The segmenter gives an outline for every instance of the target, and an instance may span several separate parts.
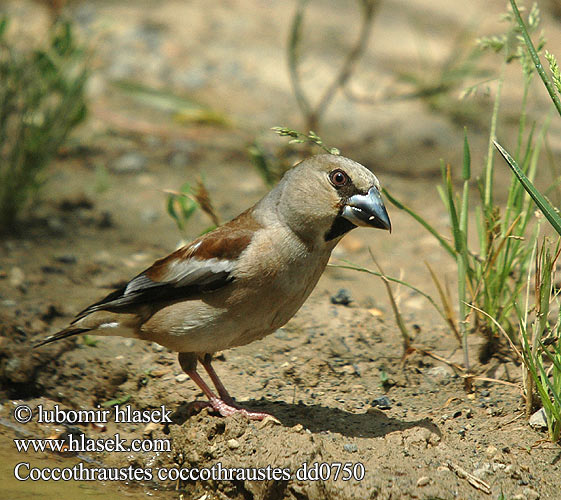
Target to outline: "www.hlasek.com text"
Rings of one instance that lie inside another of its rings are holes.
[[[130,442],[116,433],[113,437],[92,439],[83,434],[75,435],[69,433],[65,439],[13,439],[18,453],[31,451],[38,452],[69,453],[136,452],[171,452],[171,441],[168,439],[132,439]]]

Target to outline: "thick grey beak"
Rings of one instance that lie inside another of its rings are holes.
[[[349,198],[342,211],[342,216],[354,224],[358,226],[379,228],[391,231],[391,223],[387,211],[381,198],[380,192],[376,187],[372,187],[366,195],[354,195]]]

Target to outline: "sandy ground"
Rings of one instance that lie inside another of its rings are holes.
[[[174,354],[156,345],[118,338],[102,338],[93,346],[73,338],[32,352],[31,343],[66,325],[75,313],[175,248],[182,238],[194,238],[210,224],[203,214],[196,214],[183,236],[165,213],[165,192],[203,174],[213,202],[226,221],[267,192],[261,178],[249,164],[245,148],[256,136],[273,149],[279,144],[267,129],[275,125],[301,126],[286,71],[284,49],[294,3],[240,0],[216,3],[165,0],[156,8],[149,1],[73,3],[69,12],[95,47],[90,94],[92,116],[49,170],[44,197],[18,235],[5,236],[0,243],[0,387],[2,396],[0,452],[10,478],[15,464],[26,460],[37,466],[71,467],[76,456],[15,453],[13,437],[49,437],[81,432],[94,439],[115,436],[169,440],[169,453],[89,453],[80,458],[104,467],[165,468],[201,468],[221,465],[226,468],[285,468],[293,474],[303,465],[350,463],[362,480],[302,480],[295,477],[256,481],[235,478],[217,481],[137,481],[79,486],[74,495],[95,496],[215,499],[480,498],[557,498],[561,484],[560,449],[528,426],[522,411],[518,365],[504,357],[480,365],[477,353],[482,340],[473,334],[470,343],[475,372],[502,382],[476,381],[474,393],[466,394],[459,372],[421,351],[461,363],[457,342],[423,297],[404,289],[397,290],[400,307],[419,350],[402,362],[402,344],[384,288],[378,277],[329,267],[308,302],[285,327],[259,342],[219,354],[215,367],[239,403],[274,414],[282,424],[249,422],[240,417],[221,418],[206,411],[191,413],[189,403],[203,396],[183,375]],[[321,132],[326,141],[372,169],[389,190],[418,209],[441,230],[448,231],[436,190],[440,157],[459,165],[464,123],[469,125],[474,166],[483,163],[494,84],[467,104],[459,100],[460,88],[436,109],[419,99],[393,100],[388,95],[413,91],[397,77],[408,70],[429,82],[453,52],[461,31],[468,40],[503,29],[497,21],[504,2],[427,2],[404,0],[384,2],[376,19],[372,40],[351,85],[353,92],[375,98],[375,104],[358,103],[340,95],[327,113]],[[359,229],[346,237],[334,253],[334,265],[344,259],[373,268],[369,247],[388,275],[399,276],[435,295],[425,260],[453,284],[454,263],[409,216],[388,205],[394,229],[392,234]],[[309,90],[323,85],[336,61],[353,41],[359,16],[336,0],[312,1],[306,19],[307,50],[303,70]],[[47,408],[92,409],[115,398],[139,410],[168,408],[173,422],[161,425],[110,422],[104,427],[15,423],[11,413],[16,405]],[[168,111],[122,93],[112,82],[128,79],[193,99],[223,113],[235,124],[229,128],[177,123]],[[41,8],[26,1],[5,3],[24,44],[36,40],[48,18]],[[66,485],[9,481],[5,485],[10,499],[67,497]],[[518,68],[509,66],[501,130],[509,139],[520,93]],[[549,11],[544,11],[545,27],[551,48],[560,47],[561,27]],[[549,144],[554,157],[560,157],[559,123],[552,125]],[[343,287],[353,300],[349,305],[334,304],[331,298]],[[536,119],[545,108],[539,87],[532,94]],[[498,172],[498,199],[506,197],[505,173]],[[468,481],[462,470],[477,478]]]

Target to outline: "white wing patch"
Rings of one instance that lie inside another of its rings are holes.
[[[97,328],[116,328],[120,326],[120,323],[118,322],[110,322],[108,323],[103,323]]]
[[[181,287],[191,285],[205,285],[216,279],[216,275],[231,272],[236,265],[230,260],[214,258],[202,260],[196,258],[192,258],[187,260],[179,260],[173,261],[168,267],[168,271],[162,276],[162,281],[173,283],[174,286]]]
[[[176,288],[193,285],[198,286],[203,286],[208,285],[232,271],[235,266],[235,262],[225,259],[212,258],[203,260],[193,257],[189,259],[178,259],[173,261],[168,264],[166,271],[161,277],[159,281],[153,281],[144,274],[139,275],[128,284],[124,292],[124,296],[140,291],[168,284]]]

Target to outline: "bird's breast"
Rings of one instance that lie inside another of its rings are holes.
[[[189,300],[171,305],[155,313],[142,327],[142,336],[180,352],[212,352],[246,344],[270,334],[288,322],[300,308],[315,287],[328,261],[330,251],[313,253],[285,237],[282,245],[274,245],[264,240],[261,245],[253,245],[233,274],[234,280],[223,288],[204,295],[198,300]]]

